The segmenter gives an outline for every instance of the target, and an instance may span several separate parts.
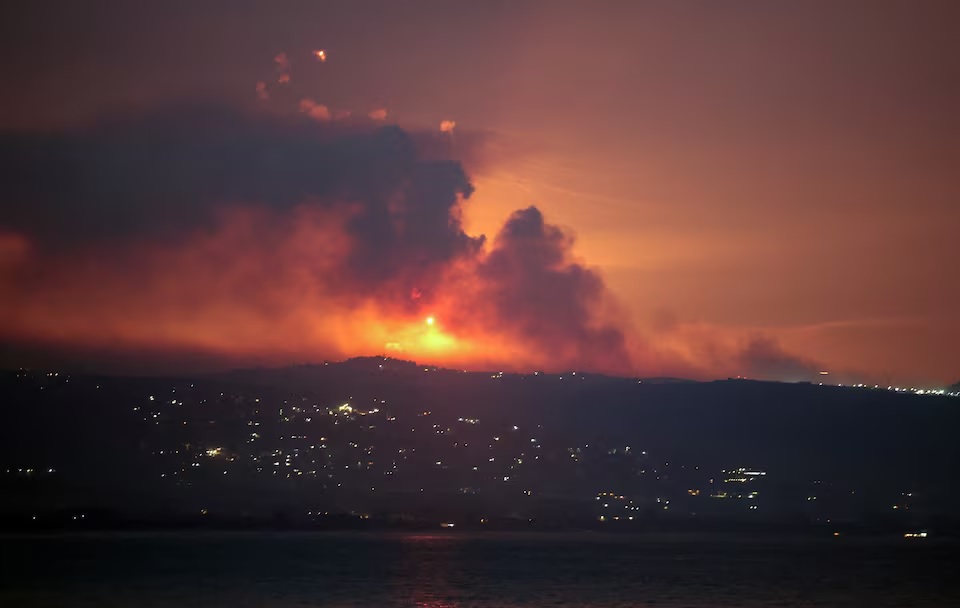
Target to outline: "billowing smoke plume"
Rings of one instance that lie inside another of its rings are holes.
[[[118,121],[89,129],[55,135],[9,137],[0,142],[0,205],[3,228],[26,236],[51,251],[90,246],[185,238],[199,229],[212,230],[225,212],[238,207],[266,208],[282,214],[303,206],[350,210],[349,231],[353,246],[341,280],[356,276],[383,279],[415,269],[421,273],[462,255],[473,255],[483,240],[465,236],[455,212],[472,189],[460,165],[450,161],[421,159],[413,137],[397,127],[320,127],[307,123],[205,108],[176,110]]]
[[[543,216],[537,208],[530,207],[513,213],[496,239],[492,250],[479,267],[478,274],[487,286],[485,296],[494,308],[498,321],[529,342],[547,350],[553,356],[569,362],[587,362],[606,370],[625,370],[628,362],[625,338],[618,326],[594,323],[596,312],[604,303],[606,288],[601,278],[594,272],[568,259],[573,240],[556,227],[545,223]]]
[[[418,133],[376,123],[325,121],[212,108],[176,107],[54,133],[19,133],[0,136],[0,313],[8,321],[0,331],[1,339],[123,350],[163,349],[213,353],[278,362],[396,350],[416,356],[460,363],[504,361],[509,367],[542,366],[622,370],[629,368],[624,335],[604,312],[608,294],[598,274],[570,260],[571,239],[531,207],[514,213],[492,244],[464,232],[460,214],[473,189],[460,162],[443,156],[448,148],[439,132]],[[456,153],[471,155],[470,139],[464,138]]]
[[[738,355],[736,362],[751,377],[766,379],[799,381],[810,379],[817,376],[819,366],[814,363],[784,351],[777,341],[767,336],[756,336],[751,338]]]

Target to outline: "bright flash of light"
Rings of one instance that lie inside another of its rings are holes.
[[[456,122],[452,120],[444,120],[440,122],[439,128],[441,132],[445,132],[452,133],[456,125]]]
[[[401,324],[397,326],[383,328],[385,332],[384,348],[389,351],[401,353],[409,357],[442,356],[451,356],[457,353],[468,352],[470,344],[461,341],[456,337],[441,330],[436,317],[432,315],[424,318],[419,324]]]
[[[313,53],[316,59],[321,62],[325,62],[327,60],[327,56],[325,50],[319,49],[321,50],[315,50]]]

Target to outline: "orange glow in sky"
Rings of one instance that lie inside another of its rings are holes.
[[[18,83],[4,97],[0,133],[13,146],[26,135],[54,141],[64,127],[97,125],[126,108],[193,107],[214,100],[297,125],[296,118],[322,130],[365,122],[430,134],[427,156],[461,161],[476,191],[452,212],[467,237],[487,236],[472,254],[423,265],[426,254],[372,289],[338,273],[360,246],[350,235],[350,200],[310,206],[337,190],[301,188],[334,163],[282,153],[267,143],[219,215],[162,239],[103,240],[47,253],[29,221],[8,225],[6,220],[57,194],[58,176],[37,172],[40,191],[34,199],[13,187],[0,202],[0,337],[18,349],[201,352],[226,362],[286,363],[387,352],[432,363],[513,369],[558,368],[587,360],[598,370],[711,378],[742,375],[752,364],[757,374],[786,379],[799,369],[892,384],[945,384],[960,380],[959,204],[960,100],[955,2],[877,3],[867,12],[851,3],[733,3],[722,8],[674,3],[455,2],[456,10],[393,2],[274,11],[238,6],[226,24],[218,12],[167,7],[144,19],[130,2],[105,14],[94,37],[80,24],[49,28],[42,7],[25,10],[32,34],[11,39],[8,81]],[[491,262],[498,236],[512,213],[536,205],[551,228],[533,246],[520,238]],[[86,175],[107,196],[140,174],[117,169],[154,152],[132,149]],[[446,224],[369,216],[365,225],[428,242],[415,232]],[[172,199],[162,219],[193,217],[193,205]],[[377,191],[375,161],[354,170]],[[208,167],[201,140],[196,157],[174,166]],[[545,314],[504,314],[524,303]],[[136,206],[117,199],[117,222]]]

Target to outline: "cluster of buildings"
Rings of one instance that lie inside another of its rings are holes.
[[[93,398],[116,419],[85,416],[96,431],[74,430],[78,437],[89,434],[90,441],[109,442],[112,436],[130,439],[116,444],[136,447],[129,453],[116,453],[117,469],[130,469],[141,494],[172,512],[219,514],[281,511],[306,516],[312,521],[339,513],[403,518],[431,517],[451,524],[511,518],[524,521],[616,523],[718,519],[757,521],[803,518],[810,523],[856,521],[867,513],[916,514],[929,506],[923,489],[905,479],[893,479],[883,491],[865,491],[860,479],[823,478],[816,465],[789,470],[745,465],[719,446],[712,454],[680,441],[673,447],[624,444],[624,428],[612,428],[606,433],[560,426],[547,415],[539,419],[503,410],[449,408],[442,402],[388,383],[333,395],[224,381],[186,382],[154,381],[111,383],[103,379],[70,381],[70,377],[16,375],[17,381],[33,382],[28,388],[50,402],[43,406],[75,413]],[[83,453],[76,460],[52,457],[0,463],[5,479],[119,474],[108,469],[83,470]]]

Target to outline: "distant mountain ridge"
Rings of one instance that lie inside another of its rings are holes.
[[[321,363],[306,363],[275,367],[240,368],[208,375],[214,377],[234,377],[244,375],[302,374],[319,373],[324,371],[377,372],[420,372],[424,371],[445,373],[522,378],[530,376],[559,377],[567,376],[581,378],[637,381],[652,384],[680,384],[701,382],[693,379],[662,376],[653,377],[608,375],[603,373],[571,370],[559,371],[545,371],[539,370],[506,372],[495,369],[466,370],[380,355],[374,356],[359,356],[337,361],[328,361]]]

